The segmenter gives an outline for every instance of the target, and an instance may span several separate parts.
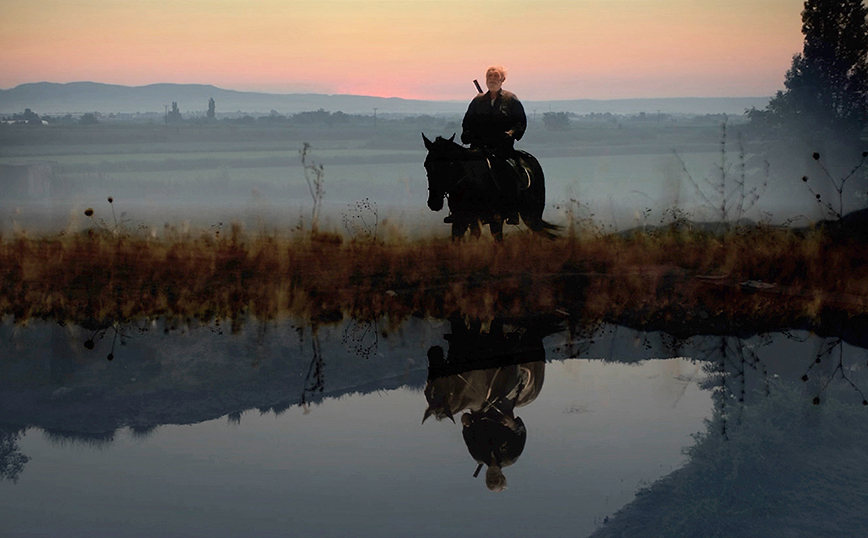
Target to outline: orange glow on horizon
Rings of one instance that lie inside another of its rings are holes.
[[[244,91],[343,93],[429,99],[465,99],[473,93],[471,81],[482,76],[487,65],[500,62],[511,71],[505,86],[527,100],[679,96],[771,95],[780,87],[793,55],[801,50],[800,0],[733,1],[703,5],[687,0],[539,0],[532,2],[504,0],[495,4],[478,0],[302,0],[290,2],[274,0],[187,0],[181,2],[130,0],[8,0],[0,6],[0,87],[9,88],[25,82],[86,80],[131,85],[167,82],[210,84]]]

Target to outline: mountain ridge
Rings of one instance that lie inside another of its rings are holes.
[[[9,115],[22,112],[28,108],[41,115],[90,112],[111,113],[162,113],[175,101],[184,115],[204,115],[210,97],[215,100],[218,114],[233,113],[268,113],[273,110],[284,115],[321,109],[352,114],[373,114],[375,109],[382,115],[462,114],[466,108],[466,101],[441,101],[340,94],[295,93],[281,94],[241,91],[221,88],[208,84],[157,83],[141,86],[128,86],[86,81],[68,83],[38,82],[22,84],[9,89],[0,89],[0,114]],[[536,101],[523,101],[526,111],[543,110],[552,112],[635,114],[640,112],[678,114],[742,114],[751,107],[764,108],[770,97],[685,97],[681,98],[642,98],[606,100],[584,99]]]

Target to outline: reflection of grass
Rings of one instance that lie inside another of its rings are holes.
[[[68,236],[32,238],[22,236],[0,240],[0,312],[24,320],[34,317],[62,320],[116,320],[160,316],[201,319],[237,319],[242,313],[266,319],[294,317],[327,322],[350,314],[364,320],[384,316],[399,320],[411,315],[445,316],[457,311],[477,318],[559,311],[580,318],[687,324],[720,320],[783,324],[818,316],[829,307],[854,315],[868,311],[868,253],[863,245],[832,242],[819,233],[801,234],[790,230],[760,229],[731,233],[725,238],[705,232],[674,229],[629,235],[577,236],[549,241],[514,233],[502,246],[485,241],[456,245],[441,239],[416,240],[390,239],[388,230],[384,241],[347,241],[337,234],[292,232],[248,235],[236,224],[228,234],[213,231],[183,232],[168,227],[157,237],[133,233],[109,234],[96,230]]]

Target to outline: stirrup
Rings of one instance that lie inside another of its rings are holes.
[[[525,190],[529,189],[531,182],[531,177],[529,169],[525,165],[521,158],[507,158],[506,161],[511,167],[515,173],[518,183],[518,190]]]
[[[522,164],[521,169],[522,172],[521,175],[523,182],[526,180],[526,183],[522,186],[520,186],[520,190],[526,190],[530,188],[532,181],[531,171],[525,166]]]

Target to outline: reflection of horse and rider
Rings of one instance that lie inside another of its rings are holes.
[[[477,82],[478,94],[470,103],[463,119],[461,140],[469,149],[453,142],[454,136],[448,140],[438,137],[433,142],[422,135],[429,153],[425,166],[429,183],[428,207],[437,212],[442,208],[444,195],[448,200],[451,213],[443,220],[453,225],[453,237],[460,238],[469,227],[474,236],[479,236],[479,221],[490,226],[492,234],[499,241],[502,237],[502,224],[519,224],[519,216],[533,231],[546,235],[556,227],[542,220],[545,192],[543,171],[536,159],[530,153],[514,149],[514,143],[522,138],[527,128],[527,120],[523,106],[515,94],[501,88],[507,76],[505,68],[494,65],[487,70],[485,79],[488,91],[483,93]]]
[[[523,452],[527,437],[527,430],[521,418],[515,415],[515,409],[530,404],[539,394],[543,385],[545,365],[545,354],[540,333],[536,331],[505,330],[503,323],[495,322],[486,333],[478,322],[469,327],[461,320],[453,320],[451,334],[446,337],[449,343],[448,356],[439,345],[428,350],[429,378],[424,392],[428,403],[423,422],[432,415],[438,420],[447,418],[455,422],[454,414],[466,411],[460,418],[463,438],[470,454],[478,464],[474,478],[478,475],[483,465],[487,466],[485,481],[490,491],[500,491],[506,488],[506,480],[502,469],[513,464]]]

